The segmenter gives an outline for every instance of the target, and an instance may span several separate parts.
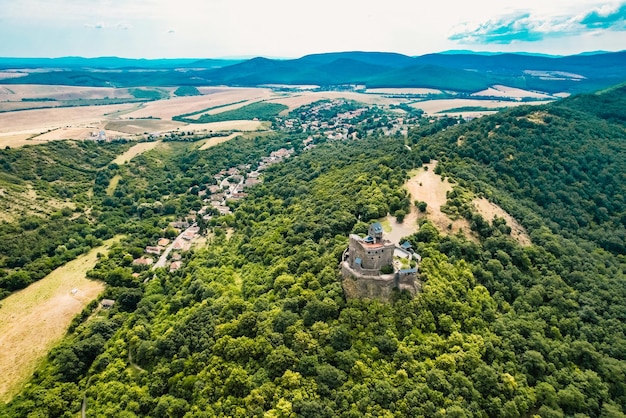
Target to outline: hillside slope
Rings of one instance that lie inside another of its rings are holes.
[[[435,135],[420,135],[435,123],[412,129],[410,151],[402,138],[380,138],[324,144],[265,170],[263,184],[251,189],[249,198],[232,205],[233,214],[210,221],[209,244],[183,256],[185,266],[177,272],[132,270],[129,256],[161,235],[168,222],[164,207],[182,214],[201,203],[192,191],[232,164],[244,164],[287,144],[299,152],[306,136],[277,134],[248,139],[238,138],[205,151],[174,142],[145,154],[123,167],[108,167],[102,175],[123,177],[117,191],[102,203],[111,216],[124,217],[123,229],[130,236],[89,274],[108,282],[107,296],[118,300],[112,309],[75,327],[21,394],[0,411],[5,416],[55,416],[78,412],[84,394],[88,416],[296,416],[311,417],[400,416],[622,416],[626,408],[626,286],[626,266],[619,240],[624,227],[624,91],[618,88],[597,96],[580,97],[543,107],[524,107],[459,125],[447,124]],[[396,293],[392,303],[344,299],[337,266],[351,233],[365,233],[369,222],[411,204],[403,188],[407,172],[435,156],[442,163],[436,170],[457,182],[449,197],[448,210],[467,217],[479,240],[468,240],[463,234],[443,235],[427,221],[408,239],[423,258],[419,267],[422,290],[415,298]],[[466,202],[479,193],[500,204],[529,230],[533,244],[522,247],[509,236],[510,228],[501,219],[484,220]],[[618,115],[598,115],[594,99],[613,104]]]

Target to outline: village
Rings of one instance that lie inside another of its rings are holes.
[[[133,260],[133,265],[139,269],[146,268],[167,268],[171,272],[176,272],[183,266],[182,253],[191,249],[193,244],[204,232],[198,222],[207,223],[215,217],[232,214],[232,210],[228,205],[228,201],[237,201],[247,196],[246,190],[262,182],[260,176],[263,170],[272,165],[281,162],[295,153],[294,149],[281,148],[264,157],[255,165],[249,164],[241,165],[223,170],[213,176],[217,184],[207,184],[191,187],[188,192],[196,194],[203,199],[205,205],[198,211],[191,210],[184,218],[170,222],[169,226],[179,233],[173,240],[162,236],[154,245],[147,245],[142,256]],[[139,277],[139,273],[135,272],[135,277]]]
[[[408,108],[386,110],[376,105],[372,106],[343,99],[336,99],[318,102],[303,106],[290,113],[292,117],[286,118],[277,117],[274,122],[274,127],[281,131],[297,133],[310,133],[306,144],[328,140],[333,141],[338,141],[351,139],[355,140],[373,134],[378,130],[381,134],[389,136],[400,134],[406,136],[409,126],[414,126],[420,121],[422,114],[418,109]]]

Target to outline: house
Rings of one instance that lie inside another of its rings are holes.
[[[243,185],[244,190],[245,189],[256,185],[261,183],[261,180],[257,179],[259,178],[254,178],[248,177],[250,178],[247,178]]]
[[[183,250],[184,248],[184,244],[181,240],[177,240],[173,243],[172,248],[174,250]]]
[[[169,225],[174,228],[179,229],[185,229],[189,227],[191,225],[186,221],[177,221],[175,222],[171,222]]]
[[[153,264],[154,262],[155,261],[151,258],[142,256],[140,258],[133,260],[133,265],[142,266],[149,266]]]
[[[232,213],[230,207],[226,206],[219,206],[215,208],[219,211],[219,213],[222,215],[227,215]]]
[[[158,246],[165,247],[170,243],[170,240],[166,238],[161,238],[157,243]]]
[[[145,248],[145,252],[149,254],[160,255],[163,249],[163,247],[157,246],[156,247],[152,246],[148,246]]]
[[[102,299],[100,303],[102,308],[105,309],[109,309],[115,304],[115,300],[109,299]]]
[[[231,199],[236,200],[243,198],[244,198],[249,195],[246,193],[238,192],[236,192],[232,194]]]
[[[182,262],[180,261],[174,261],[176,262],[172,262],[170,265],[169,271],[172,272],[178,271],[182,266]]]

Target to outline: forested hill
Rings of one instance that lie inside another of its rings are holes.
[[[295,59],[271,59],[259,57],[243,61],[175,59],[167,60],[134,60],[111,57],[87,59],[75,57],[52,59],[21,59],[0,58],[0,68],[30,68],[37,65],[50,70],[30,73],[24,76],[2,80],[8,84],[56,84],[123,87],[134,86],[197,85],[229,85],[252,86],[268,84],[308,84],[324,86],[355,84],[372,87],[421,87],[466,92],[476,92],[498,84],[530,90],[552,93],[568,92],[573,93],[588,92],[623,82],[626,71],[626,51],[562,57],[541,56],[526,54],[501,54],[485,55],[472,53],[430,54],[416,57],[384,52],[345,52],[314,54]]]
[[[204,151],[175,142],[141,155],[123,167],[111,166],[100,172],[103,179],[121,175],[120,188],[109,197],[103,184],[94,190],[94,205],[102,198],[106,215],[129,236],[89,273],[108,282],[107,297],[119,299],[112,309],[82,323],[90,312],[78,318],[64,342],[56,348],[25,390],[0,412],[7,416],[74,416],[85,396],[87,416],[211,417],[216,416],[358,417],[362,416],[551,417],[576,416],[623,417],[626,410],[626,261],[623,256],[624,200],[624,90],[620,88],[594,96],[582,96],[544,107],[522,107],[463,124],[431,123],[411,130],[409,151],[403,138],[374,137],[356,141],[322,144],[266,171],[263,182],[245,200],[233,205],[234,213],[209,224],[211,243],[184,256],[185,266],[175,274],[159,269],[133,277],[128,254],[158,236],[166,223],[153,202],[157,200],[179,211],[198,200],[187,192],[217,171],[288,143],[300,152],[303,137],[278,135],[236,139]],[[410,204],[402,186],[409,170],[436,156],[441,163],[437,170],[457,183],[445,211],[469,218],[474,237],[443,234],[427,221],[409,239],[423,258],[419,268],[423,291],[412,299],[406,294],[396,294],[391,303],[344,299],[337,267],[349,233],[366,233],[367,223]],[[509,236],[510,228],[498,218],[490,223],[475,213],[468,201],[477,195],[488,196],[517,217],[531,233],[532,245],[522,246]],[[598,101],[615,110],[605,114],[598,110]],[[136,202],[155,209],[138,212]]]
[[[544,225],[563,235],[590,241],[615,254],[625,254],[626,247],[626,85],[600,93],[576,96],[548,106],[533,109],[523,108],[503,112],[428,138],[412,137],[420,150],[429,150],[431,156],[445,156],[442,168],[455,178],[468,181],[473,189],[491,195],[533,231]]]

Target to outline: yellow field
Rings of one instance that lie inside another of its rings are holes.
[[[547,94],[530,91],[506,86],[500,85],[495,85],[487,89],[479,92],[477,92],[472,94],[472,96],[489,96],[493,97],[514,98],[526,98],[541,99],[550,100],[554,98]]]
[[[228,88],[224,88],[207,90],[212,93],[201,96],[177,97],[166,100],[160,100],[147,103],[139,109],[133,112],[126,114],[127,117],[140,118],[152,117],[164,120],[170,120],[175,116],[198,111],[212,107],[232,104],[244,100],[248,101],[253,100],[270,99],[274,94],[270,89],[258,88]]]
[[[399,99],[387,98],[380,95],[349,92],[335,92],[331,91],[325,92],[306,92],[300,92],[284,97],[273,99],[270,102],[283,104],[289,107],[288,111],[299,107],[308,104],[321,100],[330,99],[342,99],[352,100],[368,104],[386,105],[397,104],[405,100]]]
[[[50,85],[39,85],[17,84],[15,85],[0,85],[0,101],[20,101],[24,98],[51,98],[59,100],[93,99],[116,98],[129,98],[133,97],[127,88],[89,87]]]
[[[28,133],[17,133],[15,134],[0,134],[0,148],[4,148],[8,146],[13,148],[20,147],[25,145],[34,144],[38,143],[28,139],[34,135]]]
[[[133,135],[148,133],[167,131],[172,131],[187,125],[187,124],[181,122],[153,119],[135,119],[131,120],[127,119],[122,119],[120,120],[113,120],[106,123],[105,128],[107,130],[117,131]]]
[[[112,163],[122,165],[128,162],[138,155],[149,150],[153,149],[162,142],[156,141],[154,142],[147,142],[139,143],[133,146],[125,152],[112,161]]]
[[[82,124],[94,124],[106,120],[109,113],[134,107],[136,105],[130,104],[121,104],[119,105],[90,106],[52,109],[53,108],[4,113],[0,113],[0,134],[6,133],[10,134],[37,133],[42,133],[48,130],[70,125],[74,126]]]
[[[413,103],[409,106],[419,109],[430,115],[445,113],[451,109],[470,106],[489,108],[494,109],[504,107],[513,107],[523,105],[539,105],[548,103],[551,101],[518,102],[508,101],[490,100],[468,99],[439,99],[437,100],[430,100]],[[483,113],[482,111],[473,111],[470,113]],[[469,112],[457,112],[465,114]]]
[[[222,137],[213,137],[206,140],[204,142],[202,145],[199,149],[200,150],[204,150],[208,149],[217,145],[228,141],[242,134],[240,133],[242,132],[235,132],[230,135]]]
[[[86,279],[84,274],[97,263],[97,253],[104,253],[119,237],[107,241],[101,246],[55,270],[39,281],[1,301],[0,306],[0,376],[0,401],[7,401],[20,390],[21,386],[29,379],[39,363],[53,347],[61,340],[73,318],[82,311],[87,304],[98,296],[104,289],[103,283]]]

